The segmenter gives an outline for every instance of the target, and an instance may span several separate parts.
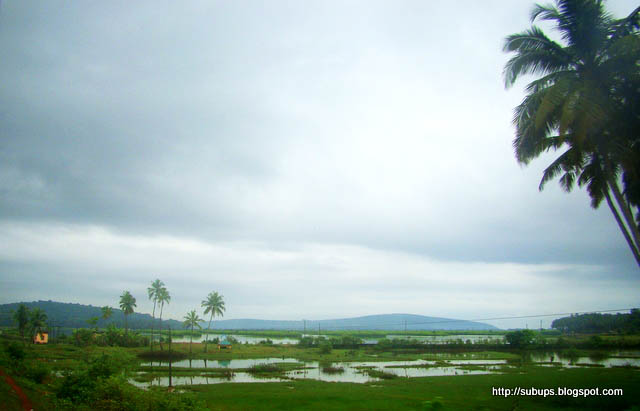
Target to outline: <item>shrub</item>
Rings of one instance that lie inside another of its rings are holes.
[[[345,372],[344,368],[342,367],[338,367],[334,366],[330,363],[326,364],[321,365],[322,372],[323,372],[327,374],[341,374]]]
[[[597,348],[602,346],[603,344],[604,346],[604,342],[601,336],[597,335],[593,335],[595,336],[591,336],[589,340],[588,345],[594,348]]]
[[[83,347],[88,345],[94,342],[94,330],[90,329],[83,328],[77,329],[73,331],[73,340],[75,345]]]
[[[280,371],[280,369],[277,364],[268,364],[262,363],[264,364],[256,364],[249,368],[248,372],[254,374],[265,373],[276,372]]]
[[[7,353],[12,361],[15,363],[21,362],[25,357],[25,352],[23,346],[15,342],[10,343],[6,348]]]
[[[324,342],[319,345],[320,353],[323,354],[327,354],[331,353],[333,347],[332,346],[331,342],[327,341],[325,342]]]
[[[95,387],[95,381],[89,378],[86,372],[77,372],[65,372],[62,379],[58,381],[58,385],[55,390],[56,396],[58,399],[67,400],[73,403],[79,403],[88,401]]]
[[[311,337],[307,337],[309,336],[305,337],[304,337],[299,340],[298,345],[299,347],[308,348],[312,347],[314,344],[314,339]]]
[[[514,347],[521,348],[525,347],[531,344],[535,336],[535,332],[528,329],[523,329],[525,330],[520,330],[508,332],[505,337],[507,341],[510,345]]]
[[[393,379],[398,378],[398,376],[392,373],[376,369],[367,369],[366,372],[370,377],[372,377],[380,379]]]
[[[50,373],[50,369],[45,365],[39,362],[33,362],[30,366],[26,367],[25,376],[36,383],[41,384],[49,377]]]

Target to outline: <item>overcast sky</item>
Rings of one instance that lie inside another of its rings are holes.
[[[509,56],[501,52],[504,36],[527,29],[532,1],[93,1],[4,1],[0,5],[0,303],[45,300],[116,306],[124,289],[136,296],[140,313],[153,310],[145,290],[156,277],[164,281],[173,298],[164,316],[179,319],[199,305],[211,290],[225,295],[226,318],[323,319],[386,313],[407,313],[469,319],[638,307],[639,271],[606,205],[594,211],[584,190],[564,193],[554,181],[538,192],[542,170],[554,159],[552,152],[523,168],[514,160],[512,110],[523,98],[524,81],[505,91],[501,71]],[[638,5],[634,0],[608,1],[608,9],[621,18]],[[489,322],[499,327],[539,325],[538,319]]]

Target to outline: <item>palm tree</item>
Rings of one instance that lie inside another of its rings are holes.
[[[162,316],[164,304],[169,304],[171,297],[168,291],[165,287],[163,287],[159,290],[158,295],[158,301],[160,304],[160,314],[159,318],[160,324],[160,329],[162,329]],[[162,351],[162,341],[160,345]]]
[[[112,308],[109,306],[105,306],[101,308],[102,313],[102,317],[105,321],[109,319],[112,316],[113,312]]]
[[[196,326],[201,329],[199,322],[203,320],[197,315],[195,310],[193,310],[187,314],[184,318],[185,321],[183,323],[184,327],[187,328],[191,327],[190,342],[190,349],[189,353],[191,356],[192,350],[192,343],[194,327]]]
[[[36,308],[31,311],[30,318],[31,336],[33,337],[38,334],[41,334],[42,328],[46,326],[47,316],[45,312],[39,308]]]
[[[148,298],[154,302],[152,316],[151,350],[153,350],[154,336],[155,311],[159,293],[162,288],[163,288],[164,284],[160,279],[156,279],[147,290],[148,292]]]
[[[18,330],[22,338],[24,345],[24,334],[26,330],[29,323],[29,319],[30,315],[29,310],[24,304],[20,304],[17,310],[13,313],[13,318],[16,323],[18,327]]]
[[[204,314],[210,314],[210,318],[207,331],[211,330],[210,329],[211,321],[215,315],[223,316],[225,309],[225,304],[223,300],[223,296],[215,292],[211,292],[207,297],[207,299],[202,301],[201,306],[205,308]],[[208,333],[207,334],[205,344],[205,352],[207,352],[208,342]]]
[[[124,313],[125,325],[125,334],[129,335],[128,334],[128,324],[127,319],[128,315],[133,313],[136,306],[136,299],[131,295],[129,291],[124,291],[120,298],[120,307]]]
[[[539,190],[543,189],[545,183],[561,174],[560,183],[566,191],[571,191],[575,184],[586,185],[594,209],[605,199],[639,266],[640,262],[640,233],[631,211],[628,192],[626,199],[617,182],[621,173],[637,184],[640,174],[632,172],[638,163],[638,144],[637,127],[628,127],[629,122],[638,123],[638,114],[634,112],[635,102],[639,101],[638,86],[640,79],[636,65],[640,62],[639,7],[625,19],[615,20],[605,11],[602,0],[556,0],[556,7],[536,5],[531,12],[531,21],[544,20],[554,22],[564,43],[554,41],[535,25],[526,31],[508,36],[505,41],[504,51],[516,54],[506,63],[504,71],[505,85],[510,88],[522,75],[537,74],[542,76],[527,85],[527,96],[515,110],[514,120],[516,135],[513,143],[518,162],[527,164],[542,153],[551,149],[568,148],[544,171]]]

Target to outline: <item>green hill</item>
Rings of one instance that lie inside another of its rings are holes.
[[[105,327],[109,324],[113,323],[120,327],[124,327],[124,315],[122,310],[114,308],[112,316],[107,320],[102,319],[101,307],[71,303],[63,303],[51,301],[36,301],[32,302],[15,303],[0,305],[0,326],[14,326],[13,319],[13,313],[21,303],[30,309],[39,308],[43,310],[47,315],[49,325],[59,326],[65,328],[83,328],[88,327],[87,320],[93,317],[99,317],[97,327]],[[130,329],[150,329],[152,325],[152,317],[148,314],[133,313],[129,315],[127,321]],[[170,326],[174,329],[183,329],[181,322],[173,320],[162,320],[163,328]],[[158,328],[158,321],[156,319],[155,328]]]
[[[384,314],[352,318],[321,320],[292,321],[244,319],[217,320],[212,325],[212,329],[275,330],[315,330],[319,327],[323,330],[463,330],[498,330],[494,326],[484,323],[445,318],[406,314]],[[64,303],[49,301],[36,301],[34,302],[16,303],[0,305],[0,326],[13,326],[12,312],[17,309],[20,304],[24,304],[30,309],[38,307],[47,313],[49,324],[66,328],[83,328],[88,327],[87,320],[93,317],[99,317],[97,327],[106,327],[110,322],[124,328],[124,315],[120,309],[113,308],[113,316],[108,320],[103,320],[101,308],[93,306],[74,303]],[[150,329],[152,325],[152,317],[148,314],[132,313],[128,319],[129,329]],[[183,328],[182,322],[174,320],[163,320],[163,328],[170,326],[175,330]],[[154,328],[158,327],[157,320]]]

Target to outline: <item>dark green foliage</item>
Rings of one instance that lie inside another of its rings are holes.
[[[39,362],[33,362],[27,367],[25,367],[25,376],[29,379],[38,384],[42,384],[49,376],[51,372],[47,365],[43,364]]]
[[[164,390],[151,390],[147,391],[141,390],[129,384],[123,375],[112,375],[108,377],[99,377],[93,380],[89,375],[82,373],[72,373],[66,375],[56,392],[58,400],[58,408],[64,408],[86,410],[129,410],[133,411],[142,410],[197,410],[204,409],[204,405],[191,394],[174,394],[168,393]]]
[[[572,333],[600,333],[609,332],[632,333],[640,332],[640,310],[634,309],[628,314],[604,314],[598,313],[580,314],[573,315],[554,320],[550,326],[555,329],[565,332]]]
[[[149,338],[146,336],[142,336],[135,332],[125,333],[124,330],[116,328],[111,324],[108,329],[102,333],[97,333],[91,329],[80,329],[74,330],[72,335],[73,343],[77,346],[84,347],[90,345],[109,346],[132,347],[141,347],[149,345]]]
[[[505,337],[508,343],[512,346],[518,348],[523,348],[529,346],[533,341],[536,335],[534,331],[526,329],[524,330],[519,330],[507,333]]]
[[[386,380],[399,378],[398,377],[398,376],[392,373],[391,373],[376,369],[365,369],[365,372],[370,376],[374,378],[382,379]]]
[[[443,408],[443,405],[441,401],[443,399],[440,397],[436,397],[436,398],[430,401],[425,401],[423,404],[423,409],[426,410],[439,410]]]
[[[33,301],[35,302],[13,303],[0,305],[0,326],[15,326],[13,318],[13,312],[23,305],[28,309],[40,308],[47,313],[49,323],[65,328],[83,328],[87,327],[87,320],[93,317],[99,317],[97,324],[97,328],[103,328],[112,323],[120,327],[124,327],[124,316],[121,310],[114,308],[112,310],[112,315],[107,319],[103,318],[102,307],[97,307],[88,305],[69,303],[63,303],[51,301]],[[128,316],[128,324],[130,329],[151,329],[153,318],[148,314],[133,313]],[[162,320],[162,327],[165,328],[169,325],[173,328],[180,328],[182,323],[174,320]]]
[[[171,352],[168,350],[163,350],[161,351],[146,351],[138,353],[137,356],[145,360],[160,361],[167,362],[170,358],[174,361],[182,360],[188,357],[186,354],[173,350]]]
[[[13,315],[13,319],[18,328],[19,333],[23,338],[29,321],[29,310],[24,304],[20,304],[16,310]]]
[[[47,314],[41,309],[37,307],[30,311],[29,316],[29,326],[31,331],[31,335],[34,336],[40,333],[45,330],[46,326],[46,322],[48,318]]]
[[[314,338],[312,337],[307,336],[300,339],[297,344],[299,347],[308,348],[312,347],[314,344]]]
[[[6,346],[7,355],[8,354],[11,360],[15,363],[21,362],[25,357],[25,353],[24,349],[20,344],[13,342]]]
[[[88,401],[95,387],[95,381],[88,378],[87,374],[82,372],[67,372],[63,374],[63,378],[59,381],[55,391],[57,398],[67,400],[73,403],[86,402]]]
[[[256,364],[249,368],[248,372],[254,374],[269,373],[277,372],[281,371],[277,364]]]
[[[362,339],[351,335],[343,335],[345,336],[333,337],[328,340],[324,337],[314,337],[308,336],[300,338],[298,345],[299,347],[308,348],[316,347],[322,349],[328,345],[332,348],[358,348],[362,343]],[[325,351],[328,348],[324,348]]]
[[[325,341],[321,343],[320,342],[319,347],[320,353],[324,354],[328,354],[332,352],[333,347],[330,341]]]
[[[93,360],[85,367],[79,370],[73,371],[67,371],[63,374],[63,378],[59,380],[55,390],[57,398],[69,400],[73,403],[88,402],[95,389],[98,380],[108,378],[123,369],[123,363],[109,356],[102,356]]]
[[[615,20],[606,10],[602,0],[556,0],[554,5],[534,6],[530,22],[547,21],[553,24],[560,34],[561,42],[556,42],[535,25],[525,31],[507,36],[503,51],[513,53],[504,70],[505,85],[510,86],[521,76],[533,74],[540,76],[526,87],[527,95],[515,110],[513,122],[516,127],[516,136],[513,143],[518,161],[524,165],[550,150],[563,152],[544,170],[539,189],[557,176],[564,191],[571,191],[575,185],[585,187],[591,199],[591,206],[597,208],[605,199],[639,266],[640,264],[640,233],[630,207],[640,205],[640,104],[640,71],[638,65],[640,54],[639,7],[626,18]],[[620,193],[619,178],[622,174],[626,197]]]
[[[75,345],[84,347],[94,342],[93,334],[94,336],[94,331],[90,329],[78,329],[73,331],[73,340]]]
[[[339,367],[333,366],[331,363],[321,364],[321,369],[323,373],[334,375],[335,374],[343,374],[345,371],[343,367]]]

